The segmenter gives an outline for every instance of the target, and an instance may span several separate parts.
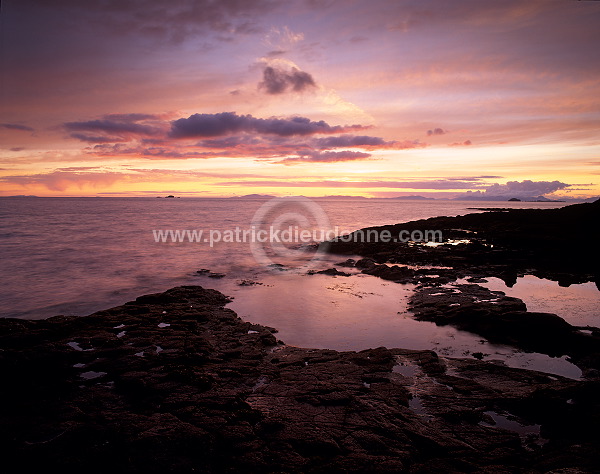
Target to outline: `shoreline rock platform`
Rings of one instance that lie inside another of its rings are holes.
[[[509,286],[513,286],[519,277],[528,274],[556,281],[562,286],[593,281],[600,290],[600,254],[595,247],[600,239],[600,199],[592,203],[575,204],[555,209],[510,209],[503,212],[482,212],[453,217],[437,217],[392,225],[367,228],[356,231],[346,239],[338,239],[328,242],[327,251],[334,254],[362,256],[380,264],[427,265],[451,268],[453,275],[477,277],[499,277]],[[364,241],[368,231],[381,235],[384,231],[394,238],[399,236],[401,232],[426,231],[441,231],[443,241],[430,246],[408,241],[384,241],[371,237],[369,242]],[[382,278],[394,279],[395,275],[387,275]]]
[[[329,253],[355,256],[339,263],[335,267],[352,268],[362,273],[398,283],[417,285],[408,304],[416,320],[433,322],[440,326],[447,325],[482,336],[491,342],[507,344],[522,350],[540,352],[554,357],[565,355],[591,379],[600,377],[600,328],[589,326],[572,326],[556,314],[530,312],[522,300],[508,297],[501,291],[491,291],[479,285],[489,277],[500,278],[510,288],[517,282],[517,278],[526,275],[557,281],[561,287],[577,283],[592,282],[600,289],[600,255],[591,243],[600,240],[600,229],[596,224],[600,218],[600,200],[593,203],[577,204],[555,209],[512,209],[453,217],[439,217],[393,225],[363,229],[355,232],[355,238],[328,241]],[[372,237],[385,231],[388,236],[399,236],[401,232],[440,230],[444,240],[433,245],[412,242],[386,241]],[[365,241],[360,237],[370,233],[371,241]],[[338,270],[333,267],[326,274],[335,275]]]
[[[599,470],[600,383],[596,379],[572,380],[535,371],[511,368],[489,361],[440,357],[432,351],[379,348],[351,352],[291,347],[277,341],[275,329],[243,321],[227,307],[228,298],[214,290],[189,285],[138,298],[130,303],[83,317],[59,316],[45,320],[0,319],[0,418],[3,473],[54,470],[91,473],[240,472],[280,473],[355,472],[423,473],[486,472],[502,473],[593,472]]]

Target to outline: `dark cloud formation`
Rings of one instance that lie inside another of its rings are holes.
[[[303,92],[316,87],[316,83],[311,75],[294,67],[287,71],[279,67],[268,66],[263,69],[263,81],[259,83],[259,89],[264,90],[269,94],[273,95],[282,94],[289,91],[298,92]]]
[[[326,149],[342,147],[354,147],[368,149],[390,149],[401,150],[419,148],[423,148],[429,145],[422,143],[418,140],[387,141],[380,137],[368,136],[342,135],[337,136],[314,139],[311,144],[316,148],[321,149]]]
[[[126,114],[108,114],[104,116],[104,119],[109,120],[124,122],[136,122],[150,120],[159,120],[161,117],[157,115],[153,114],[130,113]]]
[[[485,191],[486,194],[501,195],[508,195],[512,193],[516,193],[520,195],[536,196],[555,192],[556,191],[564,189],[570,186],[569,184],[558,181],[537,181],[525,180],[521,182],[517,181],[510,181],[503,185],[495,183],[488,187]]]
[[[203,140],[196,145],[198,146],[208,148],[224,149],[240,147],[241,146],[250,146],[262,144],[262,140],[260,138],[256,137],[241,135],[235,135],[237,136],[232,136],[220,138]]]
[[[152,127],[134,122],[126,121],[100,120],[90,120],[92,121],[80,122],[73,122],[65,123],[64,125],[67,130],[74,131],[97,132],[113,133],[120,134],[149,135],[149,136],[157,134],[158,130]]]
[[[197,159],[204,159],[220,157],[236,157],[240,154],[229,151],[225,152],[221,151],[217,152],[211,151],[197,151],[193,147],[179,146],[132,146],[128,144],[118,143],[112,144],[96,144],[88,153],[100,157],[114,157],[133,156],[139,158],[154,160],[174,160]]]
[[[85,133],[71,133],[70,136],[81,141],[89,143],[111,143],[128,141],[130,139],[118,136],[102,135],[96,135]]]
[[[17,124],[6,123],[2,123],[1,125],[0,123],[0,127],[11,130],[34,132],[35,130],[31,127],[23,125]]]
[[[277,136],[253,136],[246,134],[229,136],[223,138],[207,139],[198,142],[197,146],[212,148],[219,148],[224,149],[245,146],[253,146],[262,145],[280,149],[287,148],[291,150],[297,150],[299,147],[320,150],[328,150],[338,148],[345,148],[349,147],[371,149],[401,149],[409,147],[415,147],[415,142],[409,141],[410,146],[406,146],[406,142],[387,141],[380,137],[368,136],[344,135],[319,138],[306,138],[302,137],[296,140],[294,138]]]
[[[85,150],[91,155],[102,157],[137,156],[148,159],[178,159],[232,157],[246,157],[278,163],[289,164],[304,162],[321,163],[372,159],[372,154],[358,151],[335,149],[353,147],[367,150],[388,149],[408,149],[428,146],[416,140],[387,141],[380,137],[344,133],[371,128],[363,125],[331,125],[324,121],[314,121],[304,117],[276,118],[258,118],[251,115],[239,115],[233,111],[211,114],[196,114],[169,122],[163,116],[150,114],[108,114],[99,119],[64,123],[64,128],[70,133],[70,137],[95,145]],[[190,139],[200,139],[194,143],[190,143]],[[324,138],[317,135],[331,135]]]
[[[320,149],[327,149],[341,147],[374,147],[381,148],[394,146],[393,145],[398,142],[390,141],[386,141],[380,137],[348,135],[343,135],[339,136],[335,136],[315,139],[313,142],[314,146]]]
[[[285,119],[275,118],[264,119],[256,118],[251,115],[238,115],[234,112],[224,112],[215,114],[194,114],[189,117],[173,121],[169,136],[173,138],[215,137],[244,132],[248,133],[269,134],[287,137],[292,136],[303,136],[317,134],[333,134],[347,131],[364,129],[369,127],[358,125],[332,126],[323,121],[313,121],[304,117],[294,117]]]
[[[435,128],[427,131],[427,136],[442,135],[443,135],[448,132],[441,128]]]
[[[325,151],[327,152],[317,151],[299,152],[297,157],[291,157],[280,161],[279,163],[290,164],[302,162],[310,162],[312,163],[317,162],[326,163],[348,161],[364,160],[370,158],[372,155],[368,153],[345,150],[341,151]]]
[[[504,200],[512,198],[527,199],[531,199],[553,193],[557,191],[565,189],[572,185],[558,181],[539,181],[525,180],[523,181],[510,181],[505,184],[500,184],[496,183],[486,186],[484,190],[470,191],[460,196],[459,199],[463,199],[474,200],[478,199],[485,200]]]
[[[135,138],[143,136],[157,136],[163,133],[165,127],[161,118],[155,115],[130,113],[132,114],[109,114],[102,117],[102,119],[74,122],[68,122],[63,125],[66,130],[70,132],[71,137],[90,143],[104,143],[128,141]]]

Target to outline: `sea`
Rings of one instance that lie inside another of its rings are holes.
[[[280,341],[300,347],[356,351],[379,346],[434,350],[443,356],[472,357],[473,352],[511,366],[533,369],[577,379],[582,372],[564,357],[551,357],[491,343],[475,334],[412,319],[406,303],[415,288],[356,273],[349,277],[309,274],[351,257],[326,254],[319,242],[326,238],[363,228],[442,216],[454,216],[483,211],[474,208],[558,208],[567,204],[554,202],[512,202],[333,198],[329,199],[287,198],[122,198],[114,197],[66,198],[0,197],[0,240],[1,256],[0,317],[42,319],[58,315],[85,315],[130,301],[143,294],[161,292],[178,285],[196,285],[217,289],[233,299],[228,306],[245,320],[277,328]],[[553,312],[577,326],[599,326],[600,292],[593,282],[561,287],[557,283],[527,275],[508,289],[501,280],[491,278],[483,285],[523,299],[530,311]]]

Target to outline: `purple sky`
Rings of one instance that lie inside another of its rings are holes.
[[[600,2],[550,1],[372,1],[292,1],[4,0],[1,7],[2,24],[0,138],[0,193],[50,195],[144,195],[172,191],[203,196],[226,196],[251,193],[323,195],[339,193],[377,197],[413,194],[450,197],[471,191],[492,195],[587,197],[600,194]]]

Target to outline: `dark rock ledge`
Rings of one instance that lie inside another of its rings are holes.
[[[363,229],[353,233],[350,239],[336,239],[328,243],[327,251],[335,254],[367,257],[380,264],[427,265],[451,267],[458,277],[465,275],[485,277],[497,277],[505,281],[508,286],[513,286],[519,277],[528,274],[556,281],[562,286],[593,281],[600,288],[600,254],[595,247],[600,239],[600,199],[593,203],[576,204],[557,209],[515,209],[505,212],[485,212],[453,217],[438,217],[391,225]],[[393,241],[402,233],[416,231],[441,231],[445,244],[431,247],[412,242]],[[411,276],[386,273],[383,268],[376,271],[383,272],[386,279],[402,279]],[[374,234],[381,235],[386,232],[392,237],[392,241],[375,239]]]
[[[229,300],[217,291],[194,287],[179,287],[85,317],[56,317],[39,321],[0,319],[0,411],[2,472],[130,472],[134,473],[195,472],[409,472],[413,473],[490,472],[595,472],[600,466],[598,442],[600,388],[598,382],[572,380],[471,359],[439,358],[434,352],[379,348],[356,352],[296,348],[276,343],[275,330],[242,321],[234,312],[223,307]]]
[[[598,328],[573,326],[556,314],[528,311],[524,302],[517,298],[506,296],[504,292],[491,290],[475,284],[456,284],[448,287],[419,287],[409,300],[409,308],[417,320],[434,322],[438,325],[451,325],[459,329],[481,335],[491,342],[511,345],[530,352],[540,352],[556,358],[567,354],[571,361],[582,369],[584,375],[590,378],[598,378],[600,374],[600,334]]]

